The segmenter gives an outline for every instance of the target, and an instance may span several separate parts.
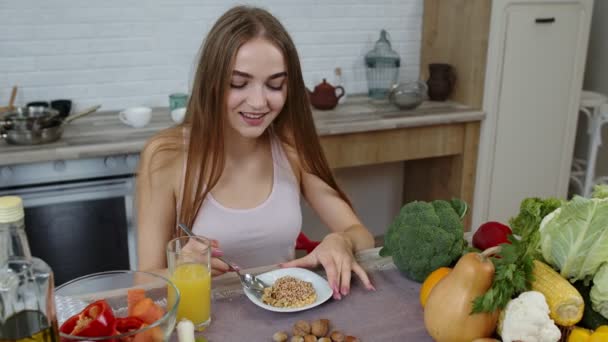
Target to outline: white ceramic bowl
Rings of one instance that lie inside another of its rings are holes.
[[[267,284],[272,285],[274,284],[276,280],[284,276],[291,276],[304,281],[311,282],[315,290],[317,296],[316,301],[306,306],[294,308],[285,308],[272,306],[265,303],[257,296],[252,291],[245,288],[244,291],[247,297],[256,305],[267,310],[278,312],[296,312],[306,310],[317,306],[323,303],[332,297],[333,292],[331,289],[327,280],[315,273],[309,270],[301,268],[285,268],[271,271],[255,276],[257,277]]]

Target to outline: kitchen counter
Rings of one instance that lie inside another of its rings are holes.
[[[148,126],[138,129],[124,125],[118,118],[118,111],[100,111],[68,124],[61,139],[56,143],[32,146],[13,146],[0,141],[0,166],[58,160],[90,158],[119,154],[137,153],[141,151],[147,139],[159,131],[175,124],[170,120],[168,108],[154,108],[152,120]],[[484,118],[483,112],[450,102],[426,102],[417,109],[409,111],[402,111],[385,102],[375,102],[364,96],[351,96],[345,103],[330,111],[322,111],[314,110],[313,114],[320,137],[377,131],[392,130],[403,128],[453,124],[457,123],[478,122]]]
[[[457,197],[471,204],[473,199],[479,137],[480,122],[484,117],[484,112],[451,102],[426,102],[416,109],[408,111],[400,110],[386,102],[374,102],[366,96],[351,96],[345,103],[330,111],[314,111],[313,116],[328,163],[334,169],[399,162],[404,164],[403,190],[402,203],[418,200],[428,200]],[[62,139],[56,143],[33,146],[13,146],[0,141],[0,184],[6,180],[15,184],[26,184],[17,180],[29,175],[36,178],[37,182],[63,180],[72,173],[81,175],[85,169],[83,163],[87,163],[86,176],[91,177],[134,173],[138,155],[148,139],[161,130],[173,125],[167,108],[154,108],[152,120],[148,126],[138,129],[124,125],[118,118],[118,111],[97,112],[73,122],[66,126]],[[470,229],[470,214],[464,221],[466,229]]]

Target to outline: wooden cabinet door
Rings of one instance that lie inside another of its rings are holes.
[[[496,106],[496,129],[493,168],[491,172],[488,219],[505,221],[518,213],[520,202],[526,197],[564,196],[568,178],[569,165],[571,161],[577,113],[577,104],[580,92],[580,59],[586,55],[579,47],[586,47],[587,31],[587,15],[578,1],[557,3],[539,2],[512,4],[504,7],[503,51]]]

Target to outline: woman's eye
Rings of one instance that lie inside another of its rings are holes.
[[[233,88],[240,89],[245,87],[247,83],[236,83],[234,82],[230,84],[231,88]]]
[[[284,83],[282,81],[281,83],[267,84],[267,87],[271,89],[272,90],[282,90],[283,86]]]

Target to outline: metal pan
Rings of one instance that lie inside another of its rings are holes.
[[[90,114],[98,110],[102,105],[98,105],[77,114],[69,116],[65,119],[55,118],[53,122],[48,123],[49,126],[37,129],[19,129],[15,127],[6,129],[0,133],[7,143],[17,145],[34,145],[54,142],[60,139],[63,133],[65,126],[71,122],[86,115]]]
[[[28,106],[26,107],[18,107],[3,116],[4,119],[0,121],[0,127],[7,129],[36,130],[50,126],[53,121],[57,118],[61,118],[60,112],[54,109],[42,106]]]

